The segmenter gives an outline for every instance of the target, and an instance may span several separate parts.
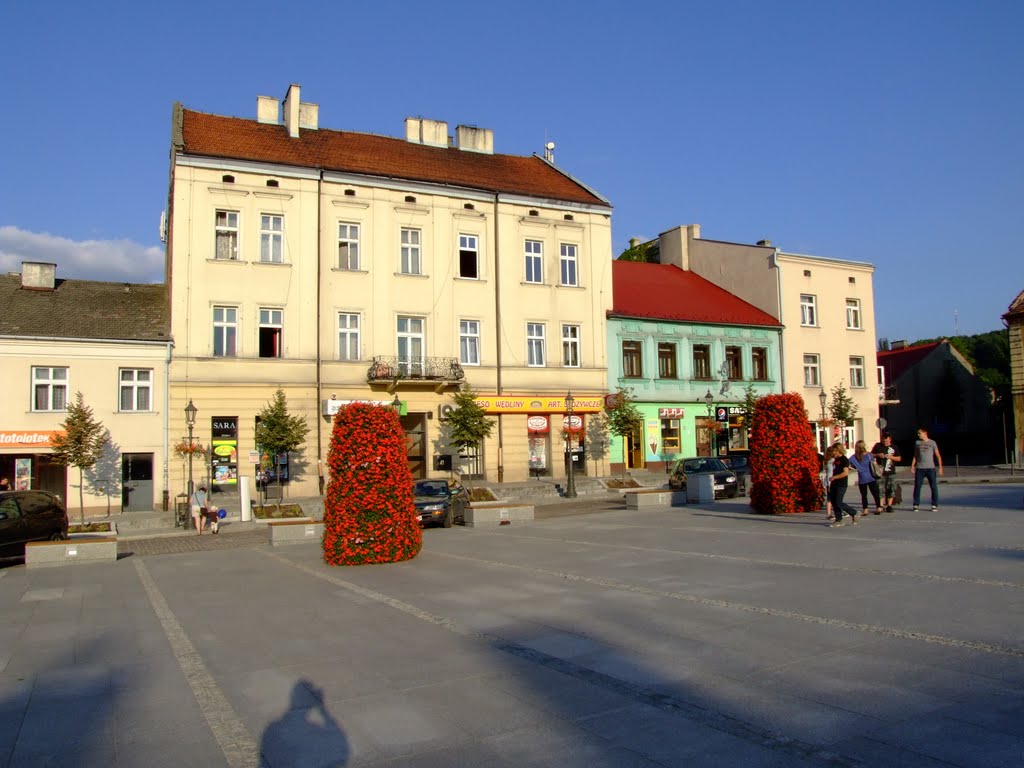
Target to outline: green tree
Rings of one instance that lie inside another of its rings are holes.
[[[75,402],[68,405],[67,416],[60,426],[64,430],[64,434],[55,433],[51,440],[53,461],[64,466],[73,466],[79,469],[80,520],[84,525],[84,470],[94,466],[100,457],[108,439],[106,430],[102,423],[95,419],[91,408],[85,405],[82,393],[76,392]]]
[[[610,445],[608,419],[604,414],[596,413],[588,417],[586,431],[586,449],[588,456],[598,469],[598,475],[600,475],[601,461],[606,458]]]
[[[858,411],[858,407],[848,393],[843,383],[839,382],[831,391],[831,399],[828,405],[829,412],[833,420],[840,426],[846,425],[856,417]]]
[[[495,421],[486,417],[486,412],[476,401],[477,393],[466,383],[462,388],[452,394],[453,408],[446,419],[446,427],[449,444],[461,449],[477,449],[483,441],[491,435]]]
[[[299,449],[304,444],[309,428],[304,417],[288,414],[285,392],[279,388],[275,393],[273,399],[258,413],[255,434],[255,441],[260,450],[269,454],[276,467],[277,457],[283,454],[287,455]],[[280,487],[280,472],[275,472],[278,486]],[[280,506],[281,494],[278,492],[278,506]]]
[[[623,439],[634,433],[643,426],[643,417],[639,410],[634,404],[631,388],[618,387],[617,391],[610,403],[606,403],[605,411],[607,416],[608,431],[612,434]],[[623,478],[625,475],[625,467],[627,462],[623,461]]]
[[[749,382],[744,389],[744,399],[741,406],[743,410],[742,414],[744,426],[748,431],[753,429],[757,405],[762,396],[758,395],[757,391],[752,382]]]
[[[636,238],[631,238],[629,248],[626,249],[619,255],[618,260],[625,261],[655,263],[660,262],[660,249],[658,240],[654,240],[645,242],[641,242]]]

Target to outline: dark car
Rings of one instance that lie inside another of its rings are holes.
[[[444,480],[420,480],[414,483],[414,494],[416,511],[422,524],[439,524],[446,528],[450,528],[456,519],[464,518],[465,508],[468,502],[468,494],[461,484]]]
[[[25,543],[35,541],[60,540],[67,538],[68,526],[68,518],[65,506],[59,498],[48,492],[36,490],[0,492],[0,557],[23,557],[25,553]]]
[[[734,498],[738,496],[739,488],[736,474],[725,465],[722,460],[716,457],[694,457],[677,460],[669,477],[669,486],[674,490],[686,490],[687,477],[700,474],[714,474],[714,490],[716,498],[725,497]]]
[[[749,455],[740,454],[723,457],[723,463],[736,474],[741,494],[745,494],[749,491],[751,471]]]

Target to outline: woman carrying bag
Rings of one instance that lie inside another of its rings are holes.
[[[208,501],[205,485],[200,485],[193,493],[190,500],[191,512],[198,534],[201,535],[206,521],[207,505]]]
[[[879,470],[873,456],[868,452],[864,440],[856,441],[854,454],[850,459],[850,465],[857,470],[857,480],[862,502],[862,514],[866,515],[868,511],[867,495],[869,490],[875,502],[875,515],[881,515],[881,507],[878,483]]]

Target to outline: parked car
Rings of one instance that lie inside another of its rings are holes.
[[[26,543],[34,541],[59,540],[67,538],[68,526],[68,516],[63,502],[56,496],[48,492],[36,490],[8,491],[0,492],[0,557],[24,557]]]
[[[734,498],[738,496],[739,488],[736,474],[725,465],[722,460],[716,457],[693,457],[678,460],[673,467],[669,480],[669,486],[674,490],[685,490],[688,476],[704,474],[714,474],[714,490],[716,498],[725,497]]]
[[[723,463],[736,474],[739,485],[740,495],[746,495],[749,491],[751,471],[749,455],[739,454],[735,454],[721,458]]]
[[[422,524],[439,524],[446,528],[450,528],[456,519],[463,518],[470,497],[464,487],[459,483],[442,479],[443,480],[419,480],[414,483],[414,492],[416,511]]]

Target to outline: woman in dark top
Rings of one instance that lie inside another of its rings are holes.
[[[839,451],[834,451],[834,458],[832,464],[833,469],[829,489],[829,498],[835,519],[829,527],[840,527],[844,525],[842,517],[844,513],[850,517],[853,525],[857,525],[856,513],[854,509],[843,501],[847,487],[850,470],[850,464],[841,443],[837,443],[834,448],[838,446]]]

